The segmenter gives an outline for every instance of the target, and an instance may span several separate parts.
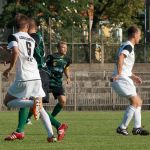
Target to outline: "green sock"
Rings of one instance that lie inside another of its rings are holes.
[[[29,111],[27,119],[31,119],[31,118],[33,114],[33,112],[31,111]]]
[[[54,108],[53,112],[50,114],[54,117],[61,111],[62,107],[58,102]]]
[[[20,108],[19,112],[18,125],[16,132],[24,132],[24,130],[27,118],[29,110],[29,108]]]
[[[61,123],[54,118],[49,112],[47,112],[48,114],[52,125],[57,129],[60,127]]]

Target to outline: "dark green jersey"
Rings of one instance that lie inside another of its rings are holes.
[[[50,86],[62,86],[63,76],[64,70],[69,66],[71,62],[70,59],[65,56],[61,56],[57,53],[53,53],[55,54],[49,55],[47,56],[47,60],[46,62],[48,69],[50,73]]]
[[[45,60],[45,53],[44,49],[45,49],[44,45],[43,38],[40,32],[36,32],[38,33],[33,33],[29,35],[33,38],[34,38],[34,39],[36,42],[36,46],[34,52],[34,57],[36,60],[38,64],[38,68],[40,69],[45,68],[46,65]]]

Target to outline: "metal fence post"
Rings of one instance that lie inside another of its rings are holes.
[[[76,71],[74,74],[74,110],[76,113],[77,109],[77,101],[76,88]]]
[[[111,89],[111,93],[112,105],[112,109],[115,110],[116,106],[116,101],[114,97],[114,93],[112,87]]]
[[[2,110],[2,73],[0,71],[0,110]]]
[[[52,33],[51,25],[52,21],[51,23],[51,18],[49,16],[49,54],[52,54],[52,49],[51,45],[52,41],[51,43],[52,40],[52,38],[51,31]]]
[[[91,57],[92,53],[91,51],[92,45],[91,32],[90,22],[90,18],[89,20],[89,63],[91,64],[92,55]]]
[[[74,49],[74,43],[73,38],[74,40],[73,36],[74,38],[73,30],[73,26],[72,29],[72,63],[74,63],[74,52],[75,54]]]

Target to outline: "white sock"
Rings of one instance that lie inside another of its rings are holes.
[[[140,128],[141,126],[141,107],[137,107],[135,110],[134,117],[134,128]]]
[[[31,107],[33,106],[34,102],[35,101],[29,100],[19,99],[15,99],[7,103],[8,108],[9,107],[18,108]]]
[[[136,108],[131,105],[129,105],[126,110],[124,116],[123,120],[120,126],[121,129],[126,129],[128,126],[131,120],[132,119],[135,112],[135,110]]]
[[[40,112],[41,119],[47,131],[48,135],[48,137],[52,137],[54,133],[53,132],[53,131],[50,119],[47,113],[43,107]]]

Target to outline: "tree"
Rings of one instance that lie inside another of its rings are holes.
[[[55,22],[55,24],[59,24],[64,27],[69,26],[75,25],[77,26],[81,25],[83,19],[87,21],[88,21],[88,15],[83,15],[83,11],[84,13],[88,11],[88,3],[91,1],[83,0],[78,1],[76,0],[62,0],[64,1],[56,0],[7,0],[7,4],[4,8],[4,10],[0,18],[1,23],[0,26],[7,25],[11,26],[15,14],[18,12],[24,13],[32,17],[36,17],[37,19],[42,18],[48,25],[48,18],[54,18]],[[124,26],[127,26],[134,23],[138,23],[138,18],[137,20],[138,13],[142,10],[144,10],[144,1],[142,0],[131,0],[99,0],[94,0],[94,28],[102,18],[107,16],[108,19],[114,24],[118,24],[122,22]]]
[[[55,22],[59,23],[64,26],[70,26],[76,23],[77,25],[81,23],[82,20],[81,19],[80,10],[86,9],[85,8],[87,4],[87,1],[84,0],[84,1],[81,0],[80,4],[74,3],[68,0],[63,0],[63,2],[59,0],[50,0],[52,1],[46,0],[11,0],[13,1],[8,0],[7,3],[8,4],[4,6],[4,10],[0,17],[1,24],[0,25],[2,26],[6,25],[8,26],[12,26],[13,24],[13,19],[16,13],[23,13],[31,17],[35,17],[35,18],[44,20],[48,25],[48,18],[55,18]]]
[[[138,18],[139,12],[143,11],[144,9],[144,1],[142,0],[114,0],[95,0],[95,5],[94,22],[94,26],[96,26],[99,20],[103,20],[103,17],[107,17],[110,21],[113,24],[119,25],[117,24],[122,23],[123,26],[128,26],[132,24],[138,24],[139,22]]]

